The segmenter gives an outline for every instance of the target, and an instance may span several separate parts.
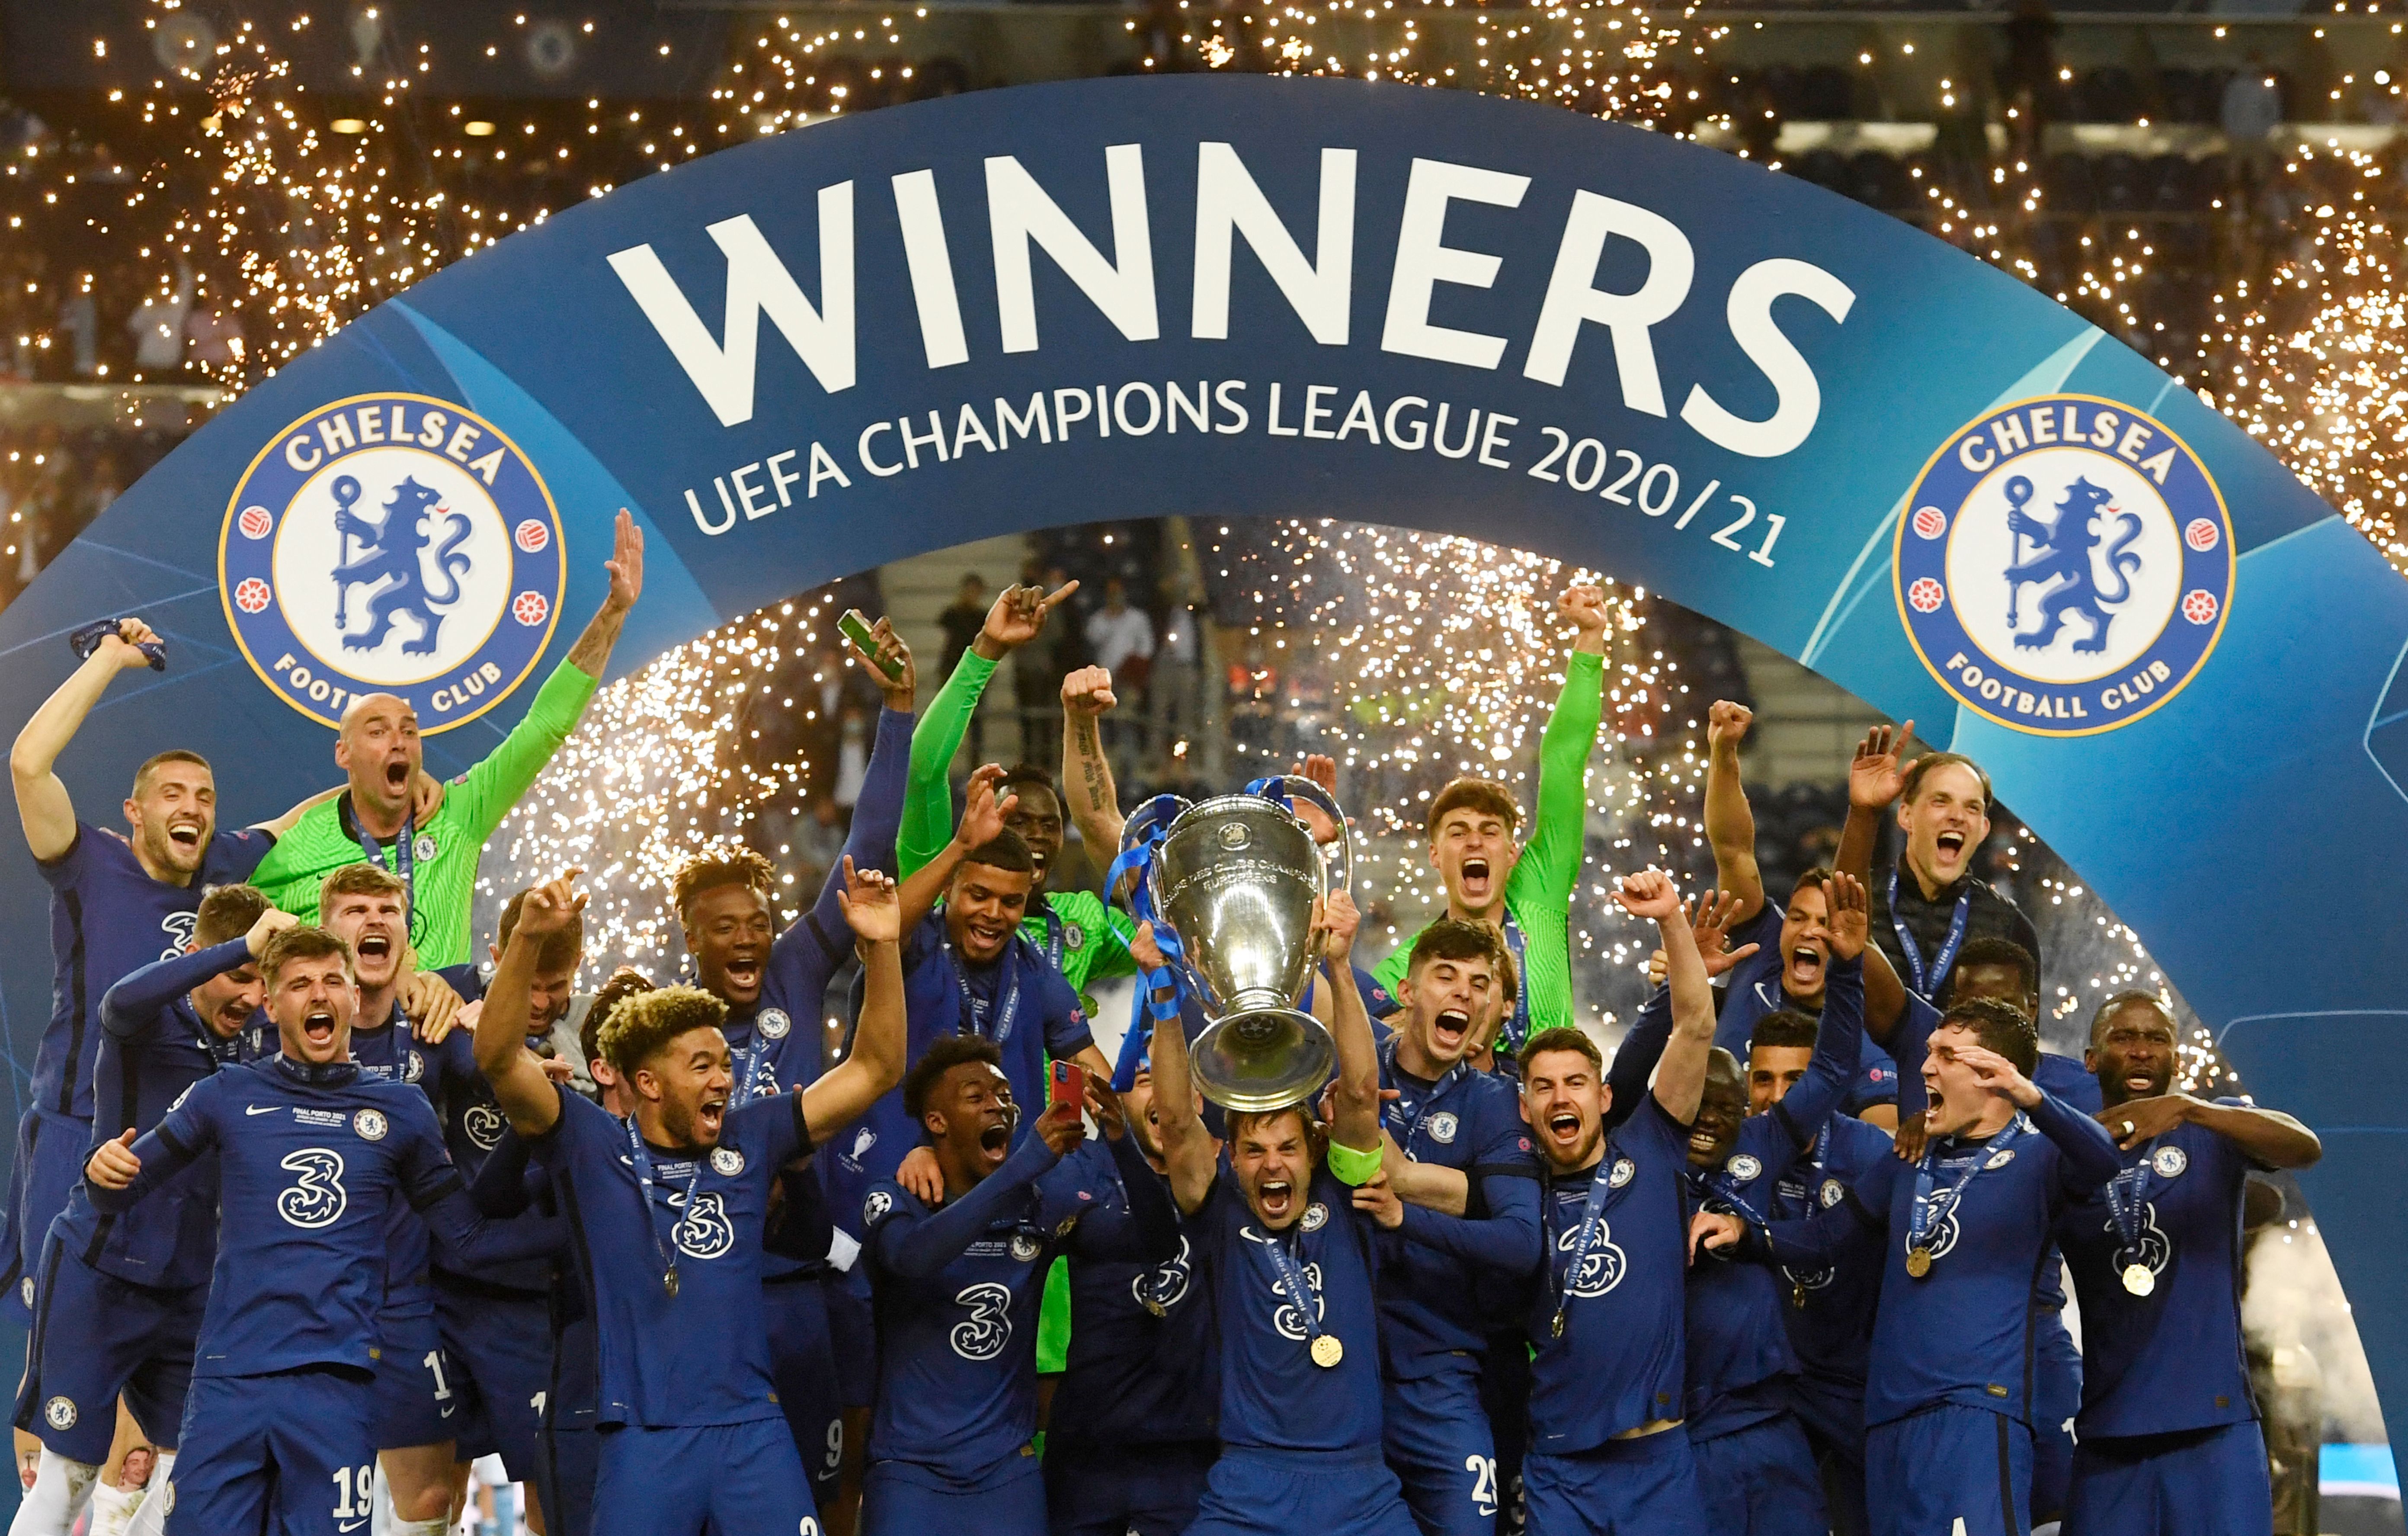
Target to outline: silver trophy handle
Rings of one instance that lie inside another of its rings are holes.
[[[1317,782],[1300,775],[1290,774],[1271,777],[1262,782],[1264,792],[1306,799],[1326,813],[1339,833],[1334,842],[1321,846],[1325,867],[1325,890],[1351,889],[1352,863],[1351,838],[1347,819],[1332,796]]]

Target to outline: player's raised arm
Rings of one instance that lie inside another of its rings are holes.
[[[900,1082],[906,1067],[907,1024],[899,942],[902,930],[898,889],[891,878],[878,871],[858,869],[848,855],[841,866],[844,887],[838,897],[846,922],[854,935],[865,975],[865,992],[851,1055],[801,1091],[804,1118],[817,1141],[825,1142]]]
[[[1752,711],[1741,704],[1719,699],[1710,706],[1707,733],[1709,749],[1703,801],[1703,824],[1715,859],[1718,884],[1737,899],[1727,926],[1747,921],[1761,910],[1765,897],[1756,849],[1756,825],[1743,785],[1739,749],[1752,722]]]
[[[139,645],[157,642],[157,636],[139,619],[125,619],[115,634],[105,636],[79,667],[39,706],[14,740],[10,759],[12,782],[27,843],[36,859],[49,864],[62,858],[75,843],[77,815],[69,793],[53,769],[57,760],[118,673],[151,665]]]
[[[1062,785],[1068,811],[1091,854],[1108,864],[1111,851],[1118,849],[1126,820],[1118,810],[1117,793],[1109,759],[1100,743],[1099,720],[1117,704],[1109,670],[1091,665],[1066,675],[1061,687],[1064,730]]]
[[[612,649],[624,627],[627,614],[640,596],[643,579],[644,536],[628,510],[623,507],[615,518],[613,554],[606,566],[609,584],[603,602],[570,651],[566,660],[591,678],[599,679],[607,668]]]
[[[1197,1111],[1183,1027],[1175,1018],[1152,1032],[1150,1053],[1154,1109],[1163,1156],[1168,1170],[1174,1199],[1182,1213],[1192,1214],[1202,1206],[1217,1177],[1219,1151]],[[1143,973],[1150,978],[1164,969],[1165,960],[1154,941],[1151,923],[1140,925],[1129,946]]]
[[[1331,1031],[1338,1054],[1338,1074],[1334,1086],[1331,1134],[1334,1143],[1357,1152],[1376,1154],[1381,1149],[1379,1061],[1369,1016],[1353,971],[1350,954],[1360,925],[1360,914],[1349,892],[1340,888],[1325,897],[1323,918],[1326,933],[1323,964],[1333,1003]]]
[[[1017,803],[1017,795],[1005,795],[998,800],[996,791],[1005,772],[999,765],[987,764],[973,771],[968,784],[963,814],[953,837],[933,855],[911,867],[899,886],[902,930],[909,932],[934,909],[968,855],[1000,835],[1005,828],[1005,817]]]
[[[1676,888],[1664,872],[1651,868],[1623,878],[1615,896],[1627,912],[1656,922],[1667,959],[1672,1031],[1656,1069],[1653,1092],[1660,1106],[1684,1127],[1694,1119],[1702,1096],[1708,1055],[1713,1044],[1714,1015],[1710,982]]]
[[[477,1061],[511,1125],[523,1136],[539,1136],[549,1131],[561,1114],[559,1093],[525,1044],[529,1022],[531,984],[544,940],[566,926],[585,907],[586,896],[572,889],[571,882],[580,870],[571,869],[556,880],[530,889],[522,903],[520,916],[491,981],[475,1037]]]

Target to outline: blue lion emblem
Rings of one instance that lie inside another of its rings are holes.
[[[337,588],[336,624],[347,651],[376,650],[386,641],[397,613],[415,619],[422,633],[402,645],[404,654],[431,654],[436,651],[443,610],[459,600],[461,581],[473,567],[469,556],[456,548],[473,530],[469,518],[442,510],[438,493],[407,476],[394,487],[380,524],[352,510],[363,491],[355,476],[337,476],[331,487],[337,503],[336,521],[343,559],[332,573]],[[358,634],[348,633],[345,602],[352,585],[379,587],[369,600],[368,627]],[[434,545],[432,581],[422,560],[435,533],[429,523],[445,524],[440,542]],[[351,552],[354,538],[363,545],[355,557]]]
[[[2072,643],[2075,653],[2103,653],[2113,617],[2105,609],[2124,603],[2130,596],[2130,578],[2142,568],[2142,556],[2128,547],[2143,533],[2143,519],[2126,512],[2115,520],[2116,535],[2106,550],[2108,572],[2114,584],[2110,592],[2096,581],[2091,557],[2105,531],[2094,524],[2101,515],[2117,511],[2107,490],[2079,476],[2066,489],[2053,524],[2025,510],[2035,490],[2029,478],[2017,474],[2004,483],[2016,557],[2003,574],[2009,585],[2008,625],[2018,624],[2017,603],[2023,585],[2059,582],[2043,593],[2040,626],[2014,636],[2016,649],[2043,649],[2052,644],[2067,622],[2068,610],[2087,620],[2091,634]],[[2028,558],[2022,553],[2026,538],[2035,545]]]

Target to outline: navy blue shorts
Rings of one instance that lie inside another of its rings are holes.
[[[2174,1434],[2085,1439],[2075,1452],[2069,1504],[2064,1518],[2064,1536],[2268,1536],[2272,1529],[2272,1500],[2267,1454],[2258,1423],[2247,1422]]]
[[[1212,1469],[1190,1536],[1417,1536],[1417,1529],[1395,1473],[1376,1453],[1272,1452],[1252,1447],[1228,1447]]]
[[[491,1287],[473,1287],[439,1274],[434,1285],[441,1353],[458,1411],[447,1421],[446,1437],[454,1440],[457,1460],[467,1461],[498,1453],[512,1480],[533,1480],[540,1459],[541,1400],[552,1377],[552,1339],[548,1299]]]
[[[1523,1475],[1530,1536],[1708,1536],[1696,1462],[1685,1430],[1675,1428],[1634,1440],[1609,1442],[1606,1445],[1573,1455],[1532,1454],[1525,1458]]]
[[[1869,1527],[1865,1505],[1864,1386],[1800,1376],[1793,1382],[1792,1402],[1814,1456],[1823,1488],[1826,1511],[1833,1536],[1866,1536]]]
[[[1214,1442],[1111,1445],[1048,1438],[1042,1464],[1051,1536],[1180,1536],[1193,1523],[1219,1447]]]
[[[376,1449],[373,1434],[374,1391],[367,1374],[331,1368],[318,1368],[264,1376],[194,1378],[186,1404],[178,1456],[165,1495],[166,1536],[221,1536],[273,1530],[288,1536],[359,1536],[369,1529]]]
[[[985,1536],[1046,1536],[1047,1510],[1044,1484],[1038,1459],[1025,1446],[972,1481],[957,1481],[914,1464],[892,1460],[872,1461],[864,1477],[859,1536],[937,1536],[940,1533],[961,1532]]]
[[[37,1268],[39,1305],[16,1406],[15,1425],[36,1435],[47,1448],[71,1460],[97,1465],[106,1461],[116,1428],[115,1405],[121,1394],[147,1439],[164,1448],[173,1449],[191,1379],[194,1347],[209,1287],[162,1289],[138,1285],[95,1270],[53,1240],[47,1243]]]
[[[380,1342],[375,1369],[373,1429],[376,1448],[382,1450],[440,1444],[452,1440],[461,1424],[459,1394],[452,1387],[452,1366],[443,1354],[436,1321],[430,1317],[399,1319],[380,1317]]]
[[[29,1108],[19,1124],[5,1213],[0,1212],[0,1261],[5,1261],[5,1299],[0,1299],[0,1308],[22,1328],[31,1328],[36,1316],[36,1283],[42,1250],[53,1219],[62,1212],[89,1156],[93,1128],[89,1121]]]
[[[1691,1443],[1709,1529],[1718,1536],[1828,1536],[1818,1468],[1801,1424],[1785,1414],[1727,1434]]]
[[[549,1536],[591,1536],[599,1437],[589,1417],[579,1428],[556,1424],[548,1427],[545,1437],[547,1457],[544,1475],[538,1485]]]
[[[763,1299],[773,1383],[791,1435],[812,1484],[815,1501],[824,1506],[835,1500],[842,1460],[843,1406],[830,1336],[825,1286],[815,1274],[764,1283]]]
[[[1500,1504],[1496,1446],[1482,1401],[1477,1360],[1467,1357],[1458,1371],[1411,1380],[1390,1380],[1383,1384],[1383,1453],[1400,1482],[1404,1497],[1425,1536],[1494,1536]]]
[[[2028,1426],[2005,1414],[1945,1402],[1869,1428],[1867,1442],[1867,1500],[1873,1536],[1928,1536],[1931,1531],[1954,1532],[1959,1520],[1963,1536],[2029,1536],[2031,1521],[2025,1501],[2032,1469],[2032,1435]]]
[[[875,1400],[877,1367],[874,1314],[867,1289],[867,1261],[856,1262],[850,1271],[831,1271],[824,1280],[823,1290],[841,1404],[845,1410],[867,1410]]]
[[[763,1419],[736,1424],[691,1428],[615,1427],[598,1431],[592,1536],[816,1536],[820,1525],[810,1485],[782,1419]],[[935,1528],[926,1528],[914,1536],[934,1536]]]
[[[2042,1311],[2036,1333],[2031,1419],[2033,1429],[2033,1471],[2028,1499],[2030,1522],[2037,1525],[2058,1519],[2066,1507],[2075,1451],[2073,1424],[2082,1405],[2082,1360],[2058,1311]]]

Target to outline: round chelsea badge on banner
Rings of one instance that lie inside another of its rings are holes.
[[[2159,422],[2117,401],[2065,394],[2027,400],[1990,412],[1959,429],[1926,466],[1897,524],[1893,575],[1899,614],[1914,648],[1937,680],[1965,706],[1997,724],[2036,735],[2080,736],[2114,729],[2148,714],[2180,691],[2206,663],[2228,616],[2235,573],[2231,526],[2219,491],[2197,454]]]
[[[358,396],[328,405],[293,423],[256,454],[229,500],[220,544],[221,596],[236,640],[262,680],[294,709],[332,727],[358,696],[388,692],[408,700],[429,736],[476,718],[512,692],[539,660],[556,626],[566,574],[558,514],[537,469],[515,444],[485,420],[447,401],[399,393]]]

